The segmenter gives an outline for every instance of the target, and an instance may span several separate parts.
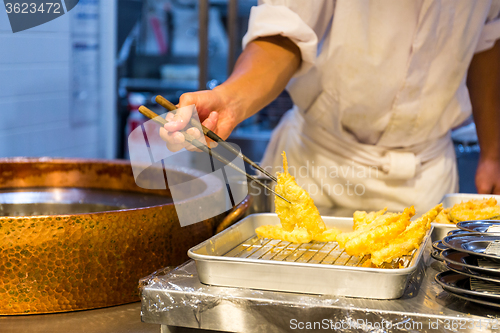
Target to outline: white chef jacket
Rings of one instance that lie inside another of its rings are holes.
[[[454,150],[450,137],[450,129],[460,124],[471,114],[471,105],[465,81],[468,67],[474,53],[491,48],[500,35],[500,0],[260,0],[260,5],[252,8],[248,31],[243,41],[244,46],[258,37],[280,35],[288,37],[300,48],[303,63],[287,87],[295,106],[283,118],[275,130],[262,161],[264,167],[281,171],[281,152],[286,151],[292,174],[320,206],[339,206],[360,209],[379,209],[387,206],[391,210],[400,210],[413,204],[418,211],[423,211],[440,201],[444,194],[458,191],[458,180]]]

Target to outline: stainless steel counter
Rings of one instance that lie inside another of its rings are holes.
[[[26,332],[35,333],[132,333],[160,333],[160,326],[141,322],[140,311],[141,303],[133,303],[131,304],[100,309],[74,312],[55,314],[16,316],[0,316],[0,333],[22,333]]]
[[[460,332],[492,332],[500,329],[491,326],[491,322],[500,317],[500,311],[463,301],[447,294],[434,281],[434,276],[445,268],[441,263],[427,257],[431,249],[426,248],[427,267],[421,267],[420,271],[413,277],[403,297],[396,300],[372,300],[331,296],[312,295],[209,286],[201,284],[198,279],[195,264],[191,261],[164,275],[155,277],[143,290],[142,313],[142,321],[162,325],[162,332],[177,332],[170,327],[175,326],[232,332],[265,333],[296,331],[318,332],[336,328],[344,332],[369,331],[379,325],[385,325],[379,332],[404,331],[421,332],[446,332],[455,329]],[[325,325],[315,329],[299,330],[302,323],[305,328],[308,322],[313,326],[315,321]],[[391,324],[393,329],[387,329]]]

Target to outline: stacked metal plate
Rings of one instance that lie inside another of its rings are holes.
[[[445,291],[459,298],[492,307],[500,308],[500,221],[492,221],[482,220],[461,222],[457,224],[458,230],[451,231],[441,240],[433,243],[433,257],[444,262],[449,270],[436,275],[435,280]]]

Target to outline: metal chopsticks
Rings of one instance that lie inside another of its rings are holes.
[[[245,176],[271,192],[275,195],[282,199],[291,204],[291,202],[280,195],[253,176],[250,175],[228,160],[216,152],[211,150],[208,146],[199,141],[185,131],[178,131],[183,134],[187,142],[206,153],[216,158],[221,162],[229,166]],[[161,117],[151,110],[144,106],[140,106],[139,111],[146,117],[151,119],[163,127],[168,121]]]
[[[244,155],[239,151],[229,144],[215,133],[203,125],[195,119],[191,118],[190,122],[193,126],[202,128],[204,135],[205,135],[222,146],[226,149],[231,152],[237,156],[241,156],[244,161],[263,173],[277,183],[277,178]],[[178,109],[175,105],[163,97],[159,95],[155,99],[158,104],[170,111],[174,112]]]

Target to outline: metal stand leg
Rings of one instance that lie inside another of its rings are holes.
[[[170,333],[172,332],[167,325],[161,325],[161,331],[159,332],[164,333]]]
[[[207,90],[206,86],[208,79],[208,29],[209,9],[210,7],[209,0],[198,0],[199,30],[199,54],[198,58],[199,74],[199,90]]]

